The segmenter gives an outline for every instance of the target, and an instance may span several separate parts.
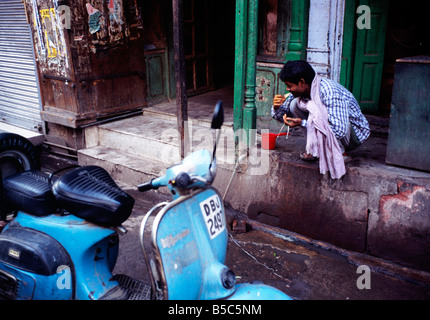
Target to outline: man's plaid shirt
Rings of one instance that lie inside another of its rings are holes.
[[[362,142],[368,138],[370,134],[370,130],[368,122],[362,113],[358,104],[352,93],[341,85],[332,80],[325,78],[321,78],[320,89],[320,95],[322,103],[327,107],[328,119],[336,138],[340,139],[346,136],[348,122],[351,122],[353,128],[359,141]],[[289,107],[290,103],[294,98],[292,93],[281,106],[275,111],[272,105],[272,117],[283,123],[283,115],[289,112]]]

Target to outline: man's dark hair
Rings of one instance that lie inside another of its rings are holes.
[[[280,79],[285,82],[291,82],[297,85],[302,78],[305,80],[306,84],[311,85],[313,80],[315,76],[315,72],[308,62],[301,60],[295,61],[288,61],[283,67],[280,74]]]

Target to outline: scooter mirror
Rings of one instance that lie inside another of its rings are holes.
[[[220,99],[220,101],[218,101],[214,109],[213,118],[212,117],[211,128],[214,129],[220,129],[224,121],[224,116],[223,103]]]

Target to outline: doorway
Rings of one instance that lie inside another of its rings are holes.
[[[400,58],[428,54],[430,53],[430,36],[423,10],[416,10],[420,7],[418,0],[411,0],[406,7],[400,0],[345,0],[345,12],[342,59],[340,83],[350,90],[358,101],[363,112],[384,115],[388,115],[390,111],[395,61]],[[357,29],[356,22],[359,16],[356,12],[359,5],[367,5],[371,11],[371,24],[370,29]]]
[[[225,89],[221,92],[233,95],[235,41],[234,37],[235,23],[235,1],[229,0],[183,0],[183,21],[185,64],[186,70],[187,92],[188,96],[193,96],[220,89]],[[144,31],[143,35],[145,46],[146,74],[148,81],[147,87],[148,105],[154,105],[174,98],[176,94],[172,25],[172,0],[137,0],[141,9]]]
[[[187,92],[189,96],[196,95],[222,88],[232,86],[234,77],[234,57],[235,1],[227,0],[184,0],[183,6],[184,16],[183,24],[184,26],[184,44],[187,86]]]
[[[406,6],[404,1],[394,0],[390,0],[390,5],[388,11],[387,27],[385,41],[385,49],[384,62],[382,74],[379,106],[382,112],[389,114],[391,106],[391,99],[394,79],[395,63],[397,59],[422,55],[430,55],[430,34],[428,24],[427,12],[424,10],[420,10],[422,2],[417,0],[410,0]]]

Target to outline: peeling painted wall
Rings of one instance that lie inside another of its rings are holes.
[[[97,60],[109,54],[114,54],[117,49],[131,41],[141,38],[143,33],[143,28],[140,10],[135,1],[109,0],[93,0],[89,1],[81,0],[77,0],[78,5],[72,7],[72,13],[73,17],[72,24],[73,39],[71,39],[71,47],[73,58],[77,60],[75,64],[77,73],[82,74],[91,72],[92,62],[90,53],[92,53]]]
[[[146,106],[146,77],[141,9],[136,0],[25,0],[28,17],[30,18],[42,95],[42,120],[75,128],[82,124],[94,121],[98,118]]]
[[[64,29],[61,27],[59,17],[54,6],[53,0],[27,0],[27,13],[31,20],[31,25],[33,33],[33,37],[36,59],[42,72],[49,72],[56,75],[67,77],[69,73],[69,58],[67,54],[67,49],[65,41]]]

